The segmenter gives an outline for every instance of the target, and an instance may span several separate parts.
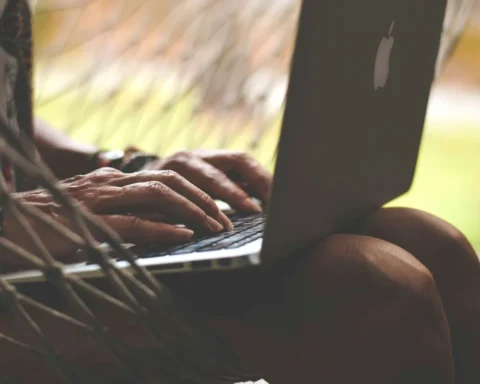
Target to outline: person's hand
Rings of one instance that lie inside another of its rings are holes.
[[[173,171],[145,171],[128,174],[109,168],[103,168],[89,174],[76,176],[59,183],[71,197],[75,198],[118,233],[125,242],[137,244],[172,244],[186,242],[191,238],[194,232],[213,233],[232,228],[231,222],[219,209],[213,200],[204,192]],[[37,207],[69,228],[76,231],[65,208],[57,203],[46,190],[40,189],[13,195],[23,203]],[[30,219],[30,223],[37,234],[50,251],[56,255],[62,255],[75,250],[68,241],[60,241],[59,236],[43,223]],[[32,244],[28,244],[28,237],[10,212],[6,211],[4,223],[4,237],[28,250],[34,250]],[[184,227],[176,225],[181,223]]]
[[[227,203],[234,209],[241,212],[261,212],[261,207],[250,198],[257,198],[264,202],[268,199],[272,182],[272,178],[268,171],[249,155],[244,153],[225,150],[199,150],[194,152],[183,151],[161,160],[154,161],[146,165],[144,169],[167,170],[172,170],[181,175],[214,198],[219,199]]]

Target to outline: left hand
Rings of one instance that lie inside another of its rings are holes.
[[[237,211],[248,213],[262,212],[261,207],[250,197],[254,197],[264,202],[268,199],[272,182],[272,178],[269,172],[248,154],[226,150],[199,150],[195,151],[183,151],[166,158],[151,162],[144,167],[145,170],[173,170],[214,198],[224,201]]]

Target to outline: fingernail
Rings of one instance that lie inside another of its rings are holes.
[[[215,232],[220,232],[224,230],[224,227],[218,222],[212,218],[211,217],[207,217],[207,224],[210,229]]]
[[[234,227],[232,223],[228,217],[222,212],[219,212],[219,215],[221,223],[223,223],[224,226],[227,231],[230,231],[234,229]]]
[[[176,228],[175,234],[178,236],[179,240],[188,240],[192,238],[194,234],[195,233],[191,230],[183,228],[178,228],[177,230]]]
[[[244,200],[245,207],[250,211],[254,212],[255,213],[261,213],[262,211],[262,209],[259,204],[250,199],[246,199],[248,200]]]

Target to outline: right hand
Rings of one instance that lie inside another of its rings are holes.
[[[109,168],[103,168],[86,175],[79,175],[59,183],[69,195],[76,199],[119,234],[124,242],[138,244],[159,244],[170,245],[189,241],[195,232],[214,233],[232,229],[232,224],[208,195],[179,175],[171,171],[145,171],[128,174]],[[77,232],[75,226],[71,223],[67,210],[56,202],[45,189],[39,189],[26,192],[13,194],[21,203],[35,206],[72,230]],[[75,245],[67,240],[60,239],[56,232],[34,218],[29,218],[30,224],[50,252],[57,257],[75,252]],[[11,241],[29,251],[36,251],[28,236],[19,225],[10,212],[5,211],[4,236]],[[17,264],[18,260],[12,257],[0,262]],[[98,241],[103,240],[98,233],[92,232]],[[180,227],[175,224],[185,225]]]

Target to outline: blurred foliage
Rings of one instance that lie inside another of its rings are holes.
[[[72,134],[76,139],[87,142],[100,143],[105,147],[116,148],[134,144],[147,150],[166,155],[180,149],[190,148],[201,141],[203,147],[223,147],[235,149],[247,149],[264,164],[273,168],[272,156],[276,147],[280,126],[280,116],[263,122],[271,128],[259,130],[259,126],[251,120],[216,114],[212,110],[196,116],[196,108],[201,95],[197,88],[178,101],[172,86],[161,82],[155,85],[155,91],[140,109],[137,101],[142,98],[146,86],[138,86],[134,77],[124,82],[121,94],[113,99],[103,99],[99,87],[79,88],[74,92],[49,102],[37,105],[37,113],[55,126]],[[454,224],[467,235],[476,248],[480,249],[480,128],[468,126],[464,123],[438,130],[438,122],[427,121],[426,131],[422,145],[416,177],[411,192],[391,204],[419,208],[439,216]],[[459,46],[441,81],[480,86],[480,33],[469,31]],[[40,12],[35,15],[36,48],[39,60],[37,65],[41,69],[48,57],[48,50],[52,43],[62,38],[58,33],[66,19],[62,12]],[[252,137],[258,136],[260,131],[262,139],[252,145]],[[40,8],[55,0],[40,0]],[[175,101],[171,108],[159,108],[173,100]],[[43,84],[39,92],[44,92],[47,85]],[[112,0],[101,0],[106,4]]]
[[[480,179],[479,175],[480,155],[480,136],[474,137],[463,132],[469,132],[465,127],[457,126],[455,134],[438,132],[428,123],[421,150],[415,180],[411,192],[389,205],[414,207],[437,215],[454,224],[467,235],[477,249],[480,249]],[[185,99],[169,113],[158,118],[165,122],[165,132],[155,133],[148,129],[148,124],[144,125],[135,135],[134,142],[145,150],[156,151],[159,140],[163,140],[163,156],[188,146],[192,130],[182,129],[191,123],[189,118],[192,107],[191,100]],[[138,122],[145,118],[129,108],[128,112],[122,111],[121,122],[108,137],[106,146],[112,148],[121,148],[131,143],[124,142],[132,126],[138,127]],[[113,108],[107,105],[103,112],[85,119],[83,129],[76,130],[75,139],[87,142],[96,142],[101,134],[102,121],[112,118],[110,112]],[[272,155],[277,143],[280,125],[278,121],[262,140],[260,145],[253,153],[256,157],[271,169],[273,168]],[[75,111],[75,106],[69,105],[68,100],[63,100],[39,109],[38,113],[48,121],[61,121],[67,117],[71,119],[71,113]],[[197,127],[199,135],[205,135],[204,147],[215,147],[224,131],[222,123],[213,119],[203,121],[202,125]],[[239,128],[234,140],[227,141],[225,147],[235,149],[247,148],[253,126],[244,126]],[[149,115],[155,116],[155,106],[152,105]],[[117,105],[116,110],[123,110]],[[87,105],[85,111],[90,110]]]

